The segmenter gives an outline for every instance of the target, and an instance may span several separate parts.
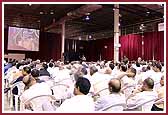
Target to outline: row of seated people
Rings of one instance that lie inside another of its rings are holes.
[[[112,111],[118,111],[129,110],[129,108],[136,108],[140,105],[146,105],[140,111],[163,110],[164,108],[164,79],[161,64],[157,62],[141,65],[143,64],[127,64],[127,65],[120,63],[114,64],[110,62],[93,63],[91,62],[87,63],[83,62],[82,64],[76,62],[66,65],[59,61],[55,63],[51,62],[47,64],[48,63],[40,63],[38,59],[36,62],[27,63],[25,64],[19,63],[13,66],[5,72],[5,80],[7,80],[10,85],[16,84],[18,82],[22,82],[24,85],[24,87],[19,95],[19,98],[21,105],[20,111],[29,110],[40,111],[45,110],[45,111],[68,112],[85,112],[102,111],[106,110],[110,107]],[[64,100],[58,105],[60,106],[55,106],[50,99],[42,99],[38,100],[35,105],[30,99],[41,95],[45,96],[48,95],[53,95],[55,102],[62,99]],[[11,89],[13,94],[17,95],[21,88],[20,87],[14,88],[6,88]],[[62,87],[58,84],[63,84],[66,88],[64,93]],[[59,86],[55,90],[54,86]],[[161,99],[161,103],[156,101]]]

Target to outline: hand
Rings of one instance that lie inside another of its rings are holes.
[[[27,109],[33,111],[33,107],[32,109],[33,106],[31,102],[27,102],[26,104],[25,102],[25,109]]]

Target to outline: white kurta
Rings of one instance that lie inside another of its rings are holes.
[[[126,104],[126,100],[124,95],[119,93],[115,93],[113,94],[112,94],[105,96],[99,98],[95,103],[95,110],[98,111],[99,110],[107,107],[110,106],[117,104],[122,104],[120,103]],[[111,110],[116,111],[122,111],[123,109],[123,107],[113,107],[113,109]]]
[[[36,97],[34,96],[45,95],[51,95],[52,93],[51,89],[50,88],[47,83],[43,82],[41,83],[37,83],[33,85],[28,89],[24,91],[22,95],[21,94],[20,98],[22,101],[23,102],[30,99],[31,98]]]
[[[127,101],[127,105],[130,106],[136,105],[140,105],[145,102],[150,101],[148,100],[154,100],[158,98],[158,96],[157,92],[153,91],[145,91],[138,93],[134,95],[134,96],[129,98]],[[155,101],[153,101],[147,104],[143,105],[143,107],[145,110],[143,111],[150,111],[154,102]]]
[[[76,96],[75,96],[71,98],[64,101],[59,108],[57,108],[56,112],[65,112],[63,113],[72,112],[77,112],[81,113],[92,112],[94,111],[94,103],[92,98],[86,95],[78,95]]]

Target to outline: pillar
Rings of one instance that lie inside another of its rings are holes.
[[[114,62],[118,62],[119,60],[119,46],[120,48],[119,39],[119,4],[115,4],[114,7],[115,8],[114,11]]]
[[[63,62],[64,60],[64,55],[63,57],[64,52],[65,40],[65,21],[63,21],[62,24],[62,40],[61,44],[62,42],[61,47],[61,58]]]

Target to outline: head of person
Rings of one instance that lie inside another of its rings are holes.
[[[125,65],[121,65],[120,67],[120,71],[126,72],[127,70],[127,66]]]
[[[89,92],[91,85],[89,80],[88,79],[83,77],[79,77],[76,82],[75,85],[74,91],[74,95],[87,95]]]
[[[47,70],[48,66],[46,63],[42,63],[44,64],[42,65],[45,70]]]
[[[39,77],[40,73],[38,69],[33,69],[31,72],[32,77],[36,78]]]
[[[29,66],[25,66],[25,68],[24,66],[22,72],[23,76],[25,76],[31,73],[31,68]]]
[[[153,70],[156,72],[161,72],[162,68],[162,65],[159,63],[155,63],[153,66]]]
[[[108,84],[108,86],[110,93],[119,93],[121,89],[121,81],[119,79],[113,78],[115,79],[111,79]]]
[[[163,86],[164,86],[164,75],[163,75],[160,80],[160,85]]]
[[[110,67],[109,67],[105,69],[105,74],[107,74],[111,75],[112,71]]]
[[[28,76],[24,76],[22,82],[23,80],[23,82],[25,85],[25,90],[32,86],[32,85],[36,83],[36,80],[30,75],[26,75]]]
[[[128,71],[129,74],[126,75],[129,77],[135,77],[136,75],[136,69],[134,68],[130,68]]]
[[[138,60],[137,60],[139,64],[142,60],[141,57],[138,57]]]
[[[50,69],[51,68],[54,66],[52,62],[50,62],[49,65]]]
[[[91,76],[99,70],[94,66],[93,66],[91,67],[90,68],[90,74]]]
[[[136,67],[140,67],[140,62],[137,61],[136,63]]]
[[[87,75],[87,70],[84,66],[81,70],[81,72],[85,75]]]
[[[154,80],[151,78],[150,77],[146,78],[143,82],[142,89],[142,91],[149,91],[153,89],[154,85]]]
[[[110,63],[109,66],[111,69],[112,70],[113,70],[115,66],[114,65],[113,63]]]

